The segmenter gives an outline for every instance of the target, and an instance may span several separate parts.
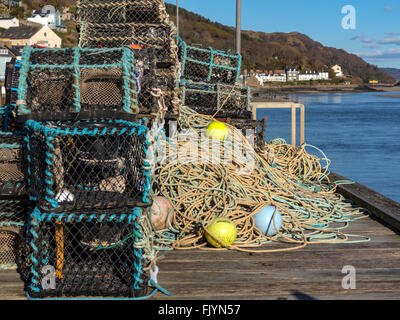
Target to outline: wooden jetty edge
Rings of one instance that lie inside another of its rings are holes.
[[[352,201],[361,207],[368,209],[371,214],[375,217],[400,232],[400,204],[385,196],[365,186],[356,182],[352,184],[340,185],[337,188],[337,192],[341,194],[346,198]],[[336,173],[332,172],[329,177],[334,181],[347,180],[350,180]]]
[[[352,185],[340,185],[337,191],[359,205],[368,208],[373,218],[368,217],[352,222],[344,232],[350,234],[358,234],[370,237],[372,241],[357,243],[325,244],[309,245],[299,250],[265,254],[253,254],[231,251],[177,250],[165,252],[157,264],[159,268],[158,281],[161,286],[172,293],[171,297],[157,292],[151,299],[157,300],[270,300],[339,300],[380,299],[400,300],[400,238],[398,230],[400,213],[400,205],[365,186],[356,183]],[[26,299],[19,273],[11,271],[0,271],[0,300],[17,300]],[[348,266],[355,268],[355,288],[342,287]],[[331,178],[337,180],[347,180],[338,174],[332,173]]]

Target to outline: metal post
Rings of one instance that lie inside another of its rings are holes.
[[[179,0],[176,0],[176,24],[177,32],[178,42],[179,40]]]
[[[241,5],[241,0],[236,0],[236,52],[240,53],[241,51],[241,10],[242,12]]]

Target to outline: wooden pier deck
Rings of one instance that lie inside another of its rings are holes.
[[[158,292],[152,299],[230,299],[234,300],[247,299],[283,299],[400,299],[400,235],[370,218],[365,218],[351,224],[347,232],[366,235],[372,237],[370,242],[356,244],[310,245],[297,251],[268,254],[252,254],[229,251],[213,252],[196,250],[167,252],[158,264],[160,270],[158,281],[167,290],[173,293],[172,298]],[[0,299],[25,299],[22,283],[16,271],[1,271],[0,276]],[[356,289],[342,289],[343,276],[342,268],[347,265],[353,266],[356,271]]]
[[[400,204],[362,185],[356,184],[339,186],[338,192],[359,205],[368,209],[372,216],[352,222],[344,232],[348,234],[356,234],[370,237],[372,241],[360,243],[328,244],[311,244],[299,250],[285,252],[252,254],[234,251],[177,250],[165,252],[164,257],[158,261],[159,272],[158,281],[161,286],[172,293],[171,297],[159,292],[150,299],[177,300],[242,300],[267,300],[326,299],[332,300],[381,299],[400,300]],[[11,300],[26,299],[22,282],[17,271],[0,271],[0,300]],[[355,270],[355,289],[344,289],[341,282],[347,274],[342,272],[344,266],[352,266]],[[333,173],[330,177],[334,180],[342,180],[347,178]]]

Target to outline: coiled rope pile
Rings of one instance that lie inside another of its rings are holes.
[[[335,193],[336,185],[329,182],[328,173],[329,161],[325,156],[319,159],[305,152],[306,145],[299,147],[292,147],[282,141],[276,140],[266,145],[265,149],[255,151],[241,131],[229,125],[231,145],[228,138],[223,144],[207,139],[188,139],[192,137],[201,137],[202,133],[213,119],[211,116],[201,115],[186,107],[181,107],[177,135],[169,138],[155,171],[154,183],[155,195],[162,195],[170,200],[174,208],[168,215],[168,230],[152,231],[157,250],[184,249],[227,250],[210,248],[203,237],[208,225],[215,217],[225,217],[230,219],[236,224],[238,232],[237,240],[228,249],[250,252],[270,252],[300,249],[311,243],[336,243],[369,241],[368,237],[343,233],[350,222],[366,217],[365,210],[355,207],[341,196]],[[265,236],[256,228],[252,217],[267,205],[275,206],[282,213],[283,224],[277,235],[272,237]],[[218,161],[218,155],[228,155],[229,162]],[[188,150],[202,150],[201,156],[195,153],[188,154]],[[325,160],[328,164],[323,168],[320,160]]]

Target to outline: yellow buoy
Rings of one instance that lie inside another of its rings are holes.
[[[228,128],[225,123],[218,121],[213,121],[208,125],[206,133],[207,137],[211,139],[218,139],[222,141],[223,140],[228,136]]]
[[[236,240],[237,234],[237,230],[235,224],[230,220],[226,218],[215,218],[207,228],[205,235],[207,242],[211,245],[217,248],[226,247],[231,244]]]

